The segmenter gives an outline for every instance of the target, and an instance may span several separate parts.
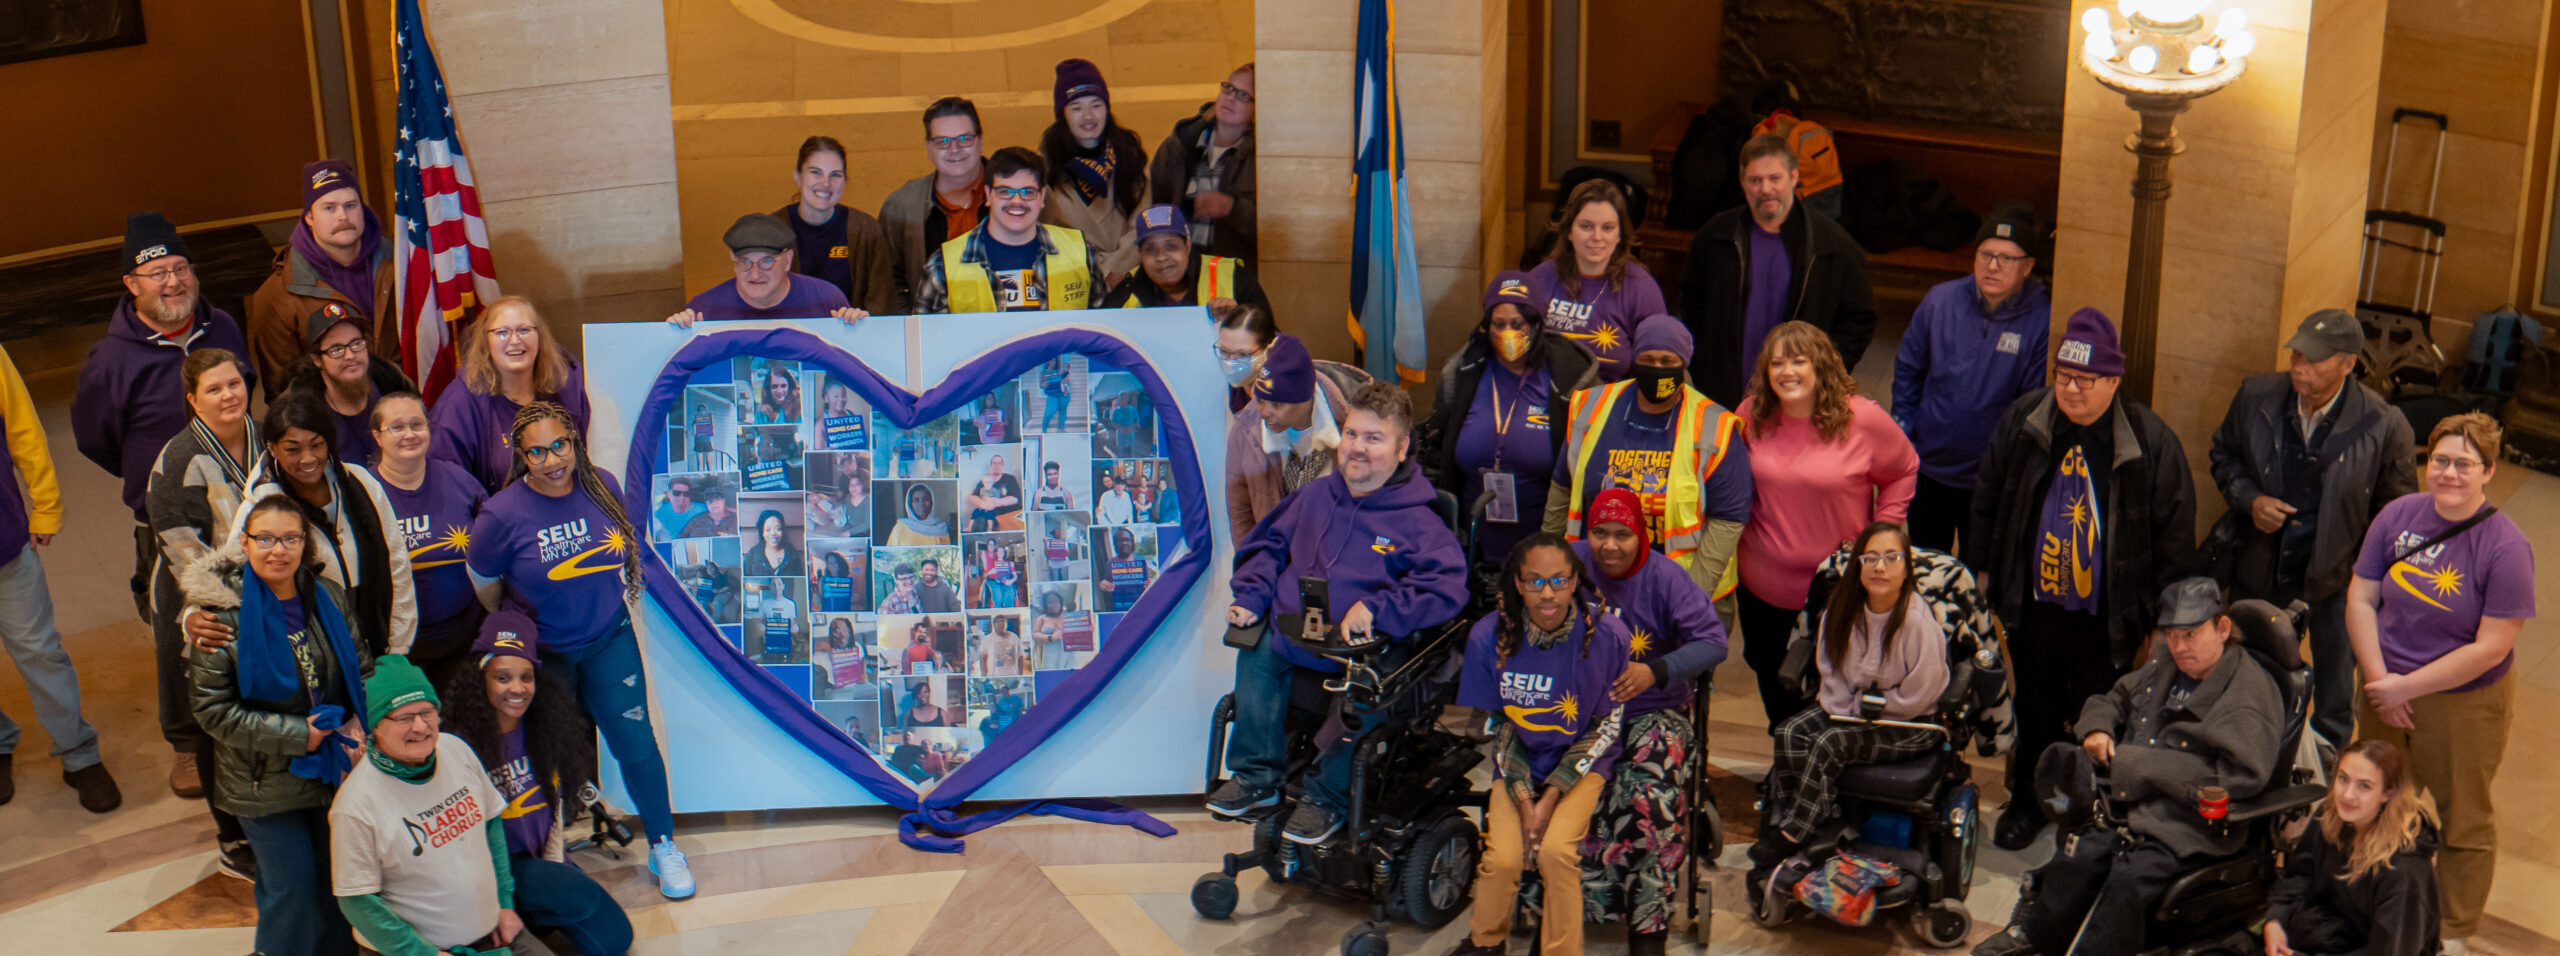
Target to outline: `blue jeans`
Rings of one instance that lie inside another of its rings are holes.
[[[1239,652],[1234,688],[1235,718],[1229,734],[1226,764],[1231,773],[1254,788],[1277,788],[1283,783],[1288,749],[1285,726],[1291,691],[1298,668],[1275,649],[1285,637],[1267,632],[1256,649]],[[1319,757],[1317,771],[1304,788],[1305,799],[1336,814],[1347,809],[1352,747],[1339,746]],[[1381,714],[1364,715],[1355,731],[1368,729],[1384,719]]]
[[[543,663],[576,689],[586,713],[595,722],[610,752],[621,766],[627,791],[636,805],[647,837],[652,842],[673,837],[671,802],[666,768],[648,711],[646,678],[633,626],[625,614],[600,640],[574,651],[543,650]]]
[[[577,866],[518,853],[510,858],[515,894],[513,906],[529,931],[557,930],[587,956],[623,956],[633,943],[634,931],[622,906]]]
[[[1068,404],[1067,396],[1062,392],[1051,393],[1044,391],[1044,411],[1039,431],[1053,431],[1063,428]]]
[[[56,626],[45,573],[34,546],[29,544],[12,560],[0,566],[0,640],[22,676],[37,718],[52,739],[52,756],[61,760],[64,772],[81,770],[100,763],[96,730],[81,716],[80,687]],[[20,738],[20,727],[4,713],[0,713],[0,754],[13,754]]]
[[[255,947],[262,954],[324,954],[328,956],[353,956],[357,951],[350,925],[336,903],[330,877],[328,807],[312,807],[239,820],[258,861],[254,893],[258,913],[255,931]]]

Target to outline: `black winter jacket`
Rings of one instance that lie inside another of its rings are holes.
[[[2135,664],[2154,620],[2158,596],[2164,585],[2195,572],[2195,491],[2178,437],[2148,408],[2120,396],[2105,416],[2113,428],[2113,463],[2100,516],[2105,552],[2099,584],[2101,616],[2105,619],[2115,668],[2123,672]],[[2012,404],[1993,431],[1972,497],[1970,521],[1962,538],[1962,556],[2013,637],[2033,640],[2036,635],[2019,635],[2020,617],[2032,590],[2034,537],[2046,486],[2056,466],[2053,436],[2059,413],[2050,387],[2025,394]]]
[[[2272,891],[2266,919],[2285,928],[2289,946],[2297,951],[2346,956],[2432,956],[2440,950],[2440,913],[2432,862],[2440,839],[2436,827],[2424,824],[2414,844],[2355,881],[2343,878],[2352,849],[2329,842],[2316,821],[2306,828],[2286,855],[2283,873]],[[2341,833],[2351,840],[2352,830]]]
[[[2317,521],[2311,558],[2300,597],[2313,602],[2337,593],[2348,583],[2366,531],[2380,505],[2418,491],[2412,427],[2402,412],[2360,382],[2349,380],[2331,413],[2330,434],[2322,461],[2321,502],[2316,514],[2295,515],[2291,520]],[[2273,373],[2245,379],[2215,435],[2209,452],[2211,473],[2229,508],[2209,536],[2234,547],[2233,584],[2239,596],[2272,598],[2278,536],[2259,531],[2250,516],[2250,504],[2261,495],[2281,496],[2282,429],[2287,427],[2286,404],[2298,402],[2287,374]]]
[[[1726,408],[1738,408],[1756,356],[1743,356],[1749,237],[1745,230],[1757,228],[1746,208],[1734,208],[1707,220],[1693,239],[1681,279],[1680,316],[1696,340],[1691,376],[1697,389]],[[1837,222],[1797,202],[1779,230],[1792,268],[1783,318],[1808,322],[1828,333],[1847,367],[1854,370],[1873,336],[1876,317],[1864,250]]]

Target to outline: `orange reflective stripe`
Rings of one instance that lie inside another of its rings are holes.
[[[1705,466],[1703,474],[1711,475],[1716,471],[1727,451],[1732,445],[1734,428],[1738,427],[1741,420],[1738,416],[1726,410],[1719,414],[1716,428],[1717,436],[1716,450]]]

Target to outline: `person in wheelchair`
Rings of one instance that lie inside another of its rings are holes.
[[[1632,645],[1627,625],[1607,607],[1570,544],[1559,534],[1541,532],[1521,541],[1505,563],[1497,610],[1478,621],[1467,638],[1457,704],[1486,712],[1495,726],[1493,749],[1496,782],[1485,812],[1485,849],[1477,871],[1469,937],[1452,956],[1503,956],[1529,848],[1535,847],[1534,864],[1547,886],[1577,888],[1581,878],[1581,844],[1619,751],[1622,706],[1613,700],[1613,685],[1627,667]],[[1565,890],[1549,895],[1540,927],[1540,952],[1552,956],[1578,956],[1583,952],[1581,896]]]
[[[1631,657],[1610,687],[1609,700],[1622,706],[1622,751],[1584,839],[1581,889],[1586,919],[1626,919],[1631,955],[1662,953],[1678,886],[1678,869],[1687,861],[1690,779],[1704,743],[1690,716],[1695,681],[1726,659],[1728,638],[1708,598],[1679,565],[1651,551],[1641,500],[1631,491],[1613,487],[1594,497],[1584,539],[1571,544],[1596,591],[1629,629]]]
[[[1364,645],[1401,639],[1453,618],[1467,601],[1466,568],[1456,537],[1434,507],[1438,492],[1407,462],[1412,404],[1402,388],[1372,382],[1350,396],[1333,473],[1290,493],[1237,544],[1228,623],[1250,629],[1269,619],[1277,624],[1239,655],[1234,688],[1235,715],[1225,760],[1232,775],[1206,801],[1211,813],[1237,818],[1279,804],[1287,758],[1285,720],[1295,674],[1302,669],[1335,674],[1342,666],[1299,643]],[[1282,832],[1290,841],[1321,844],[1339,828],[1346,812],[1352,748],[1329,747]],[[1351,734],[1384,717],[1371,712]]]
[[[2214,581],[2198,577],[2176,581],[2161,594],[2149,661],[2085,703],[2074,729],[2080,744],[2056,743],[2039,758],[2038,780],[2097,775],[2107,817],[2123,821],[2122,833],[2102,820],[2069,832],[2051,860],[2028,874],[2010,926],[1973,949],[1974,955],[2127,956],[2143,951],[2149,912],[2180,873],[2245,850],[2248,838],[2241,827],[2216,827],[2207,816],[2265,789],[2281,767],[2285,704],[2274,678],[2232,642],[2233,624]]]
[[[2270,896],[2262,939],[2265,956],[2305,956],[2352,953],[2373,956],[2435,956],[2440,947],[2439,908],[2432,861],[2440,839],[2433,797],[2418,788],[2404,754],[2389,741],[2368,738],[2345,749],[2333,766],[2328,794],[2312,826],[2308,826],[2286,854],[2283,874]]]
[[[1820,643],[1814,657],[1820,681],[1815,705],[1785,720],[1777,729],[1762,838],[1749,852],[1753,865],[1745,884],[1752,893],[1765,896],[1777,865],[1816,840],[1816,830],[1831,819],[1839,772],[1854,764],[1892,762],[1919,756],[1941,745],[1942,732],[1873,722],[1911,722],[1930,715],[1948,684],[1947,639],[1910,569],[1911,541],[1901,524],[1880,521],[1867,526],[1852,546],[1859,569],[1857,587],[1834,585],[1815,629]],[[1835,722],[1833,717],[1858,718],[1857,722]]]

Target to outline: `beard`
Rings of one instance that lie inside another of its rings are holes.
[[[173,302],[160,294],[136,298],[136,309],[144,318],[157,325],[178,325],[191,319],[198,300],[198,292],[191,291]]]

